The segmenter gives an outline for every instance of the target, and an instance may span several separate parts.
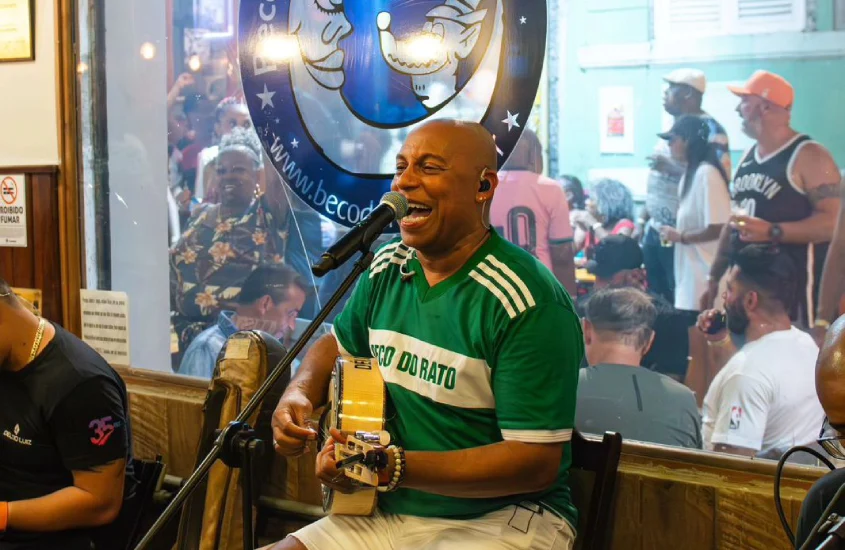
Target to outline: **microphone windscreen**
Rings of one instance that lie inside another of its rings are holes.
[[[381,202],[386,204],[392,208],[395,214],[395,220],[399,220],[405,217],[408,213],[409,207],[407,199],[401,194],[397,192],[389,192],[382,196]]]

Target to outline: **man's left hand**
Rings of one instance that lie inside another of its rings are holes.
[[[675,243],[681,243],[681,233],[676,229],[672,227],[668,226],[663,226],[660,230],[661,238],[667,241]]]
[[[750,216],[736,215],[731,218],[730,223],[730,227],[739,231],[740,238],[743,242],[754,243],[767,243],[771,241],[771,223],[762,219]]]
[[[332,439],[327,441],[325,445],[316,457],[316,475],[325,486],[342,493],[347,494],[353,493],[364,488],[357,482],[346,475],[343,471],[336,468],[337,460],[335,456],[335,448],[336,444],[346,444],[347,436],[336,429],[330,429]]]

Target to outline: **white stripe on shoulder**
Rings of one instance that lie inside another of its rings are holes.
[[[525,311],[527,308],[525,303],[511,283],[504,277],[483,261],[478,264],[478,268],[491,279],[497,283],[505,290],[515,305],[520,314]]]
[[[406,261],[411,250],[406,247],[400,246],[395,251],[389,258],[386,257],[380,261],[379,265],[373,265],[369,277],[371,278],[387,269],[392,264],[402,265]]]
[[[499,288],[498,288],[482,274],[475,270],[471,270],[469,274],[470,277],[486,288],[501,302],[511,319],[513,319],[517,314],[512,304]]]
[[[527,443],[558,443],[571,441],[573,429],[553,430],[509,430],[501,429],[502,438],[507,441],[515,441]]]
[[[513,283],[515,283],[525,298],[529,308],[534,307],[536,303],[532,295],[520,277],[506,265],[497,259],[494,255],[490,254],[485,258],[491,263],[511,279]]]
[[[373,260],[372,265],[374,265],[378,263],[382,260],[392,255],[395,251],[402,243],[400,242],[396,242],[388,245],[376,252],[375,256]]]

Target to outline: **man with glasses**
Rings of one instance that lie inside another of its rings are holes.
[[[831,457],[838,460],[845,460],[845,317],[842,317],[832,325],[820,354],[816,369],[816,384],[818,396],[827,416],[824,421],[818,442]],[[795,547],[799,548],[804,544],[814,526],[837,491],[845,482],[845,469],[839,469],[831,472],[819,480],[809,491],[802,506],[796,533]],[[837,503],[832,512],[845,517],[845,497]],[[809,543],[809,548],[815,548],[823,541],[824,537],[819,537]]]
[[[283,341],[290,337],[295,328],[297,316],[304,305],[309,291],[308,286],[296,271],[285,265],[258,267],[247,278],[238,297],[238,305],[236,311],[224,311],[220,313],[217,324],[202,332],[189,346],[180,365],[179,374],[211,379],[218,355],[227,339],[240,330],[260,330],[269,333]]]

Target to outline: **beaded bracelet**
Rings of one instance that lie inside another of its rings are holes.
[[[394,446],[389,446],[386,451],[392,451],[394,459],[394,470],[393,475],[387,486],[381,486],[377,488],[378,491],[384,493],[396,491],[404,480],[405,474],[405,452],[402,447]]]

